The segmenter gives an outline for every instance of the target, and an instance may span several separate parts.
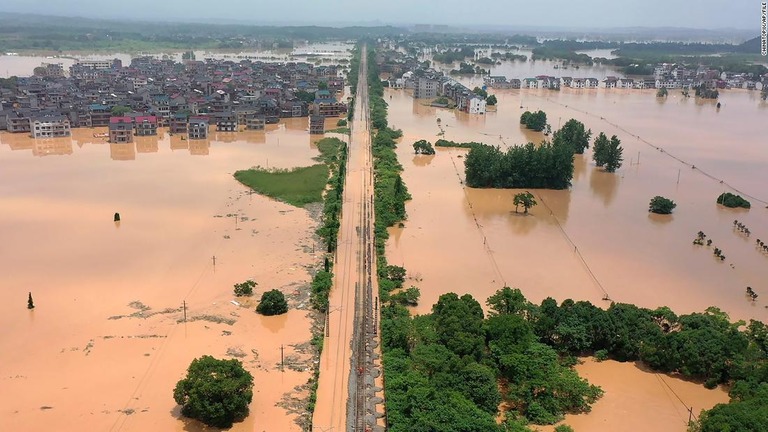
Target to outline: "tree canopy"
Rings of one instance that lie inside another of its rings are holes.
[[[546,128],[547,122],[547,117],[545,112],[540,110],[535,112],[525,111],[521,116],[520,120],[520,124],[525,125],[525,127],[531,130],[538,131],[542,131]]]
[[[249,279],[241,283],[234,284],[234,292],[235,296],[251,296],[253,293],[253,288],[258,284],[254,281]]]
[[[573,174],[573,148],[568,144],[544,142],[537,146],[531,143],[521,146],[511,146],[504,153],[497,147],[481,144],[470,146],[470,150],[465,159],[465,172],[467,185],[471,187],[492,188],[540,188],[563,189],[569,187]]]
[[[288,312],[288,306],[283,293],[277,289],[273,289],[263,293],[259,304],[257,307],[256,311],[264,315],[270,316],[282,314]]]
[[[252,399],[253,378],[249,372],[244,369],[241,362],[235,359],[227,360],[222,360],[206,355],[192,361],[188,369],[186,377],[178,382],[173,392],[174,399],[182,408],[181,412],[184,416],[197,419],[208,425],[223,428],[229,428],[237,420],[245,417],[248,413],[248,406]]]
[[[748,209],[751,208],[751,203],[742,197],[738,195],[727,192],[722,193],[724,194],[719,195],[717,199],[717,203],[722,205],[726,207],[733,208],[739,207]]]
[[[620,145],[620,141],[615,134],[609,140],[602,131],[595,140],[593,150],[593,159],[598,167],[604,167],[605,171],[610,172],[614,172],[621,167],[623,159],[623,149]]]
[[[661,214],[670,214],[676,206],[675,202],[667,198],[660,196],[656,196],[652,198],[649,204],[649,211],[654,213]]]
[[[413,145],[414,151],[416,154],[433,155],[436,153],[431,143],[425,140],[418,140]]]
[[[115,106],[111,109],[111,114],[114,116],[122,116],[132,111],[130,107],[119,105]]]
[[[524,213],[528,214],[529,209],[537,204],[534,195],[527,191],[515,194],[513,198],[513,203],[515,206],[515,212],[518,213],[518,206],[524,206]]]
[[[583,154],[585,149],[589,148],[589,142],[592,134],[591,130],[585,130],[585,125],[579,121],[574,119],[570,119],[559,129],[553,133],[553,143],[570,145],[573,149],[574,153],[579,154]]]

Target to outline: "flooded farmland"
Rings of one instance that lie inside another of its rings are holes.
[[[429,101],[415,101],[407,90],[386,90],[390,123],[405,133],[397,152],[404,169],[403,177],[414,199],[406,204],[408,219],[402,228],[392,228],[387,250],[388,263],[407,267],[411,283],[419,287],[422,295],[415,313],[427,313],[443,292],[470,293],[482,303],[503,285],[520,288],[529,300],[539,304],[544,298],[587,300],[607,308],[609,300],[653,308],[667,305],[680,314],[701,311],[710,306],[720,307],[734,319],[768,319],[768,256],[755,247],[756,238],[768,238],[768,194],[768,150],[764,130],[768,107],[755,91],[737,90],[721,91],[719,110],[714,102],[685,98],[676,90],[667,99],[657,99],[653,90],[494,90],[489,90],[499,98],[498,110],[479,117],[424,105]],[[568,190],[532,190],[539,204],[526,216],[516,213],[511,197],[520,190],[465,189],[463,161],[467,150],[438,148],[435,156],[413,155],[412,143],[422,138],[434,143],[439,137],[455,141],[478,141],[503,147],[546,138],[540,133],[527,131],[518,124],[521,112],[544,109],[554,130],[571,118],[581,121],[595,133],[617,134],[624,148],[624,166],[614,175],[595,168],[590,151],[576,156],[573,186]],[[684,406],[694,406],[694,414],[728,400],[727,393],[669,377],[641,371],[634,364],[586,363],[577,368],[581,374],[607,391],[590,415],[568,416],[567,422],[579,430],[599,431],[628,430],[684,431],[688,416]],[[726,191],[742,194],[752,202],[752,210],[733,210],[716,205],[716,196]],[[647,202],[656,195],[666,196],[679,204],[671,216],[650,215]],[[692,245],[699,230],[713,240],[712,247]],[[736,218],[751,229],[750,238],[732,227]],[[762,296],[753,303],[744,292],[749,285]],[[721,261],[713,256],[713,247],[721,248],[728,259]],[[482,85],[478,78],[461,79],[466,86]],[[667,384],[675,388],[681,400],[673,400]],[[533,76],[518,69],[510,78]],[[658,417],[647,418],[650,411],[661,413]]]
[[[318,153],[308,132],[306,117],[268,126],[267,132],[213,134],[209,140],[185,141],[162,132],[159,137],[142,137],[132,144],[110,144],[92,136],[101,129],[75,129],[71,138],[36,141],[22,135],[0,134],[0,238],[4,239],[0,254],[0,325],[7,330],[0,337],[0,382],[2,386],[0,430],[201,430],[198,423],[181,419],[171,393],[192,359],[207,354],[220,358],[239,358],[254,376],[255,387],[250,416],[231,430],[300,430],[295,412],[303,411],[308,391],[304,386],[311,375],[310,321],[307,286],[321,249],[313,236],[316,223],[309,212],[251,193],[232,178],[233,171],[257,165],[282,168],[310,165]],[[254,313],[256,301],[264,291],[276,288],[286,293],[290,313],[268,318]],[[250,278],[258,283],[253,299],[233,298],[232,285]],[[26,310],[27,293],[32,292],[36,309]],[[121,222],[112,221],[115,211],[121,214]],[[281,346],[285,365],[281,368]]]
[[[531,301],[539,302],[546,297],[584,299],[600,304],[603,297],[653,308],[665,305],[680,313],[699,311],[715,304],[736,319],[749,318],[766,319],[765,301],[747,302],[744,289],[749,285],[757,291],[768,290],[768,257],[755,248],[755,238],[768,237],[768,216],[764,185],[768,183],[768,155],[760,119],[768,113],[755,94],[744,91],[723,92],[721,108],[674,96],[660,103],[650,91],[598,89],[590,92],[565,89],[557,93],[544,90],[516,90],[494,91],[500,101],[498,110],[480,117],[424,106],[402,90],[389,90],[386,97],[391,106],[390,122],[405,132],[398,153],[405,167],[404,176],[414,198],[407,206],[409,217],[404,228],[393,230],[388,254],[392,263],[404,263],[412,275],[420,276],[423,302],[418,311],[424,313],[447,287],[484,299],[504,284],[521,288]],[[436,140],[441,127],[448,141],[478,141],[504,146],[545,139],[544,135],[522,129],[518,123],[521,111],[543,109],[554,127],[574,117],[594,131],[617,135],[623,142],[625,165],[613,176],[595,168],[589,151],[583,156],[576,156],[573,186],[570,190],[536,190],[539,203],[528,217],[513,213],[512,190],[466,189],[462,186],[464,149],[438,149],[436,156],[414,156],[410,144],[419,139]],[[714,204],[718,194],[730,190],[729,184],[750,197],[754,207],[748,211],[727,209]],[[648,201],[655,195],[667,196],[679,204],[672,216],[651,215],[647,211]],[[714,259],[711,249],[691,245],[700,229],[729,257],[724,262]],[[753,233],[750,239],[733,228],[734,218],[749,226]],[[683,164],[670,155],[696,166]]]

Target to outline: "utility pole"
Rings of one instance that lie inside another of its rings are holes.
[[[688,407],[689,414],[689,418],[688,423],[690,424],[692,420],[693,412],[692,414],[693,409],[691,406],[689,409]]]
[[[281,344],[280,348],[281,356],[281,371],[284,371],[284,345]]]
[[[186,324],[187,318],[187,313],[186,302],[184,299],[183,304],[183,320]]]
[[[677,184],[679,184],[681,171],[680,168],[678,171]]]

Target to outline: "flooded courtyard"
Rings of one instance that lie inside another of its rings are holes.
[[[201,430],[197,422],[182,419],[171,393],[192,359],[208,353],[218,358],[239,358],[254,377],[254,396],[249,417],[231,430],[299,430],[296,413],[305,410],[312,364],[311,325],[308,285],[322,249],[313,234],[317,224],[310,212],[251,193],[232,178],[233,171],[257,165],[282,168],[311,165],[318,152],[308,131],[306,117],[269,125],[267,132],[212,133],[210,140],[182,140],[161,131],[158,137],[142,137],[132,144],[110,144],[92,136],[101,129],[75,129],[71,138],[36,141],[23,135],[0,134],[0,234],[4,247],[0,249],[0,325],[7,330],[0,337],[3,360],[0,364],[1,397],[0,430]],[[253,312],[262,292],[276,288],[286,293],[290,313],[266,318]],[[249,279],[258,282],[253,299],[233,297],[233,284]],[[27,293],[32,292],[36,309],[26,310]],[[121,214],[121,222],[112,221],[115,211]]]

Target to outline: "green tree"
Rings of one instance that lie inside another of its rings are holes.
[[[488,95],[487,91],[481,88],[476,86],[472,91],[475,94],[485,99],[486,97],[487,99]]]
[[[571,146],[575,154],[583,154],[586,148],[589,148],[589,142],[592,134],[591,130],[585,130],[585,125],[579,121],[574,119],[570,119],[558,130],[553,134],[553,144],[566,144]]]
[[[301,101],[308,103],[313,103],[315,99],[315,93],[313,92],[308,92],[303,90],[299,90],[293,95]]]
[[[175,402],[182,406],[181,415],[199,420],[207,425],[222,428],[230,428],[235,421],[248,415],[248,406],[252,400],[253,376],[245,370],[239,360],[222,360],[206,355],[192,361],[187,371],[186,377],[177,383],[173,392]]]
[[[276,289],[267,291],[262,294],[261,300],[256,309],[257,312],[269,316],[282,314],[287,312],[288,306],[283,293]]]
[[[488,106],[495,106],[498,102],[497,97],[494,95],[490,95],[486,98],[486,102]]]
[[[525,298],[520,289],[516,288],[504,287],[488,298],[486,304],[490,307],[489,315],[493,316],[498,315],[513,314],[523,316],[530,316],[533,305]]]
[[[132,111],[133,110],[129,107],[120,105],[117,105],[112,108],[111,112],[112,116],[118,116],[116,117],[122,116]]]
[[[516,206],[515,211],[517,214],[519,205],[524,207],[524,214],[528,214],[531,207],[537,205],[534,195],[527,191],[515,194],[513,200],[513,204]]]
[[[610,144],[610,142],[606,135],[602,132],[600,132],[594,141],[593,146],[593,160],[598,167],[603,167],[607,162],[607,149]]]
[[[768,99],[768,84],[766,84],[764,83],[761,90],[761,98],[764,102],[765,101]]]
[[[249,279],[244,282],[234,284],[234,294],[239,297],[244,296],[251,296],[253,293],[253,288],[258,284],[254,281]]]
[[[460,356],[469,356],[477,360],[481,355],[484,346],[483,313],[482,307],[469,293],[461,297],[454,293],[442,294],[432,309],[436,332],[440,342],[453,352]]]
[[[662,87],[658,89],[656,95],[657,98],[662,97],[667,97],[668,95],[668,91],[666,87]]]
[[[521,124],[525,125],[528,129],[536,131],[542,131],[546,128],[547,124],[547,117],[545,112],[540,110],[535,112],[526,111],[521,115],[520,122]]]
[[[417,154],[432,155],[436,153],[431,143],[425,140],[419,140],[413,144],[414,152]]]
[[[676,206],[675,202],[667,198],[660,196],[656,196],[652,198],[649,204],[649,211],[654,213],[661,214],[670,214]]]
[[[337,126],[340,127],[346,127],[348,124],[347,120],[343,119],[341,119],[337,121]]]
[[[326,81],[319,81],[317,85],[318,90],[328,90],[328,85]]]
[[[623,149],[620,145],[620,141],[614,134],[609,141],[604,133],[601,132],[595,140],[593,150],[593,159],[598,167],[604,167],[605,171],[610,172],[614,172],[621,167],[623,159]]]
[[[420,297],[420,290],[414,286],[410,287],[390,296],[390,301],[393,301],[405,306],[414,306],[418,305],[418,301]]]
[[[571,426],[564,424],[562,425],[557,426],[554,428],[554,432],[574,432],[574,430]]]
[[[717,203],[722,205],[726,207],[733,208],[739,207],[748,209],[751,208],[751,203],[745,199],[738,195],[726,192],[717,197]]]

